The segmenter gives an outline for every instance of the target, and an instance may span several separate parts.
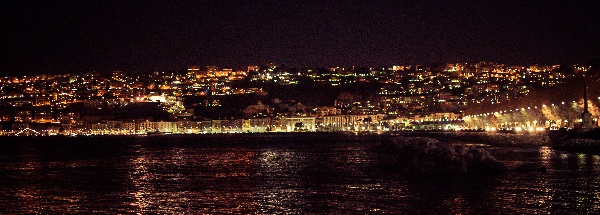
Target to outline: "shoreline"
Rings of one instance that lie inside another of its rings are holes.
[[[186,140],[195,140],[224,142],[228,140],[235,140],[235,142],[252,142],[253,139],[259,139],[265,141],[280,141],[284,140],[294,142],[309,142],[313,140],[349,141],[366,142],[380,142],[402,137],[428,137],[436,139],[441,142],[451,143],[454,142],[476,142],[485,143],[493,145],[545,145],[549,144],[549,139],[547,135],[541,133],[531,134],[490,133],[486,132],[468,131],[395,131],[393,132],[362,132],[358,133],[348,132],[283,132],[261,133],[229,133],[207,134],[179,134],[119,135],[91,135],[67,136],[63,135],[47,136],[0,136],[0,140],[91,140],[95,139],[102,140],[131,140],[145,138],[153,138],[159,140],[167,140],[171,139]]]
[[[46,144],[96,144],[119,143],[137,143],[152,139],[151,144],[196,144],[253,145],[276,143],[289,144],[303,144],[307,145],[321,143],[325,140],[333,142],[352,142],[372,144],[379,144],[392,141],[397,138],[408,137],[426,137],[435,139],[442,143],[451,144],[457,143],[466,144],[472,143],[493,146],[516,147],[549,146],[555,149],[580,153],[588,153],[600,155],[600,129],[585,133],[578,133],[574,131],[554,131],[535,133],[512,133],[469,131],[399,131],[378,133],[374,132],[362,132],[358,133],[348,132],[280,132],[258,133],[228,133],[206,134],[174,134],[126,135],[111,135],[67,136],[63,135],[47,136],[0,136],[1,144],[19,144],[23,143]]]

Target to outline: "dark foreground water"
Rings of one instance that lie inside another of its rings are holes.
[[[306,141],[293,141],[293,137],[262,139],[258,136],[236,138],[226,137],[220,141],[198,137],[192,139],[173,136],[168,138],[160,137],[113,138],[5,139],[0,144],[0,214],[63,213],[169,213],[314,214],[332,213],[339,214],[373,214],[382,213],[405,214],[434,214],[460,213],[467,214],[600,213],[600,156],[557,151],[547,147],[487,147],[496,157],[508,166],[539,165],[546,167],[549,171],[510,172],[494,176],[420,176],[392,171],[382,165],[382,157],[371,149],[372,143],[365,142],[332,140],[328,138]]]

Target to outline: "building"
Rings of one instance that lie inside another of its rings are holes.
[[[316,129],[316,117],[288,117],[290,118],[285,118],[285,122],[286,130],[287,132],[298,131],[315,131]]]
[[[201,122],[193,121],[178,121],[176,122],[177,126],[177,133],[196,134],[202,132]]]
[[[338,109],[334,107],[317,107],[316,110],[316,115],[319,116],[324,116],[337,115],[341,115],[341,109]]]
[[[156,132],[167,133],[176,133],[177,131],[177,123],[175,122],[166,122],[160,121],[162,122],[154,122],[154,129]]]

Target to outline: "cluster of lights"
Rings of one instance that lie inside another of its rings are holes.
[[[485,118],[492,115],[496,115],[513,112],[522,112],[538,109],[538,106],[527,106],[529,107],[524,107],[513,109],[485,113],[469,115],[465,116],[463,119],[467,121],[471,120],[475,120],[479,117]],[[522,127],[515,127],[511,129],[517,132],[523,131],[521,130],[532,132],[539,131],[543,131],[544,128],[540,128],[536,127],[537,121],[533,120],[533,125],[529,125],[530,121],[526,122],[527,125]],[[559,106],[553,103],[550,105],[542,104],[540,108],[547,108],[551,107],[552,108],[563,107],[566,105],[572,104],[571,106],[567,107],[569,111],[569,117],[571,114],[571,109],[576,108],[577,102],[572,100],[572,103],[562,101]],[[582,122],[582,119],[570,120],[562,120],[560,119],[556,122],[560,124],[560,122],[567,123]],[[557,129],[553,121],[547,120],[548,129]],[[492,127],[484,129],[487,131],[495,131],[496,129]],[[598,121],[598,119],[593,119],[594,123]],[[515,122],[516,126],[521,123]],[[542,114],[546,115],[542,111],[541,115]],[[504,128],[504,123],[502,123],[502,124]],[[597,98],[600,100],[600,97]],[[569,124],[566,125],[569,126]]]
[[[468,115],[464,117],[465,119],[470,118],[483,117],[492,115],[496,114],[500,114],[505,113],[522,111],[534,109],[538,109],[538,106],[533,106],[533,108],[530,106],[526,107],[523,107],[514,109],[495,111],[497,112],[489,112],[485,113]],[[541,107],[546,108],[547,106],[548,105],[542,104]],[[557,106],[553,103],[550,105],[553,107]],[[565,101],[561,102],[562,105],[565,105]],[[572,103],[577,103],[576,101],[572,101]],[[600,100],[600,97],[597,98]]]
[[[484,130],[488,132],[495,132],[499,130],[513,130],[516,132],[531,132],[529,133],[536,132],[542,132],[546,130],[545,128],[539,127],[515,127],[512,129],[499,129],[495,127],[486,127]]]

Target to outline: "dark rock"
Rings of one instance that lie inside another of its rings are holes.
[[[381,144],[379,151],[391,155],[392,162],[389,164],[399,171],[412,172],[419,174],[448,174],[481,173],[499,173],[506,170],[505,166],[491,155],[487,150],[471,146],[451,146],[445,145],[434,139],[423,137],[406,137],[399,138],[389,142]]]

